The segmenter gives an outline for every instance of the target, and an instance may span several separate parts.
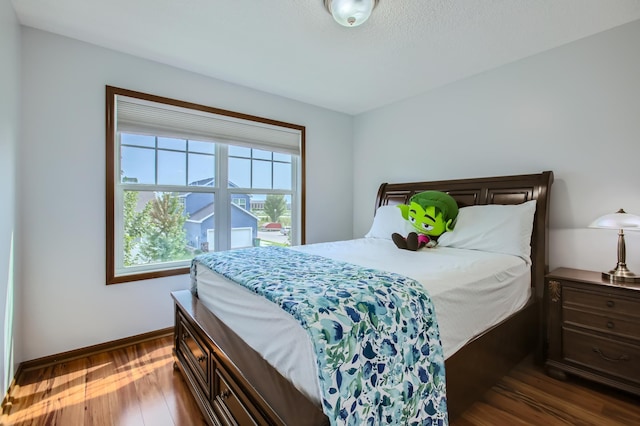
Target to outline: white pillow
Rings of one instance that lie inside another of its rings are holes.
[[[454,229],[441,235],[438,240],[438,246],[470,249],[508,254],[521,257],[530,262],[531,249],[530,244],[536,205],[536,201],[532,200],[518,205],[479,205],[460,208]]]
[[[386,205],[378,208],[375,214],[373,223],[370,230],[365,236],[367,238],[372,238],[391,239],[391,235],[394,233],[398,233],[405,236],[413,229],[409,222],[403,218],[400,208],[394,205]]]

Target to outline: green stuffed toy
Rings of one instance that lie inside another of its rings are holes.
[[[397,233],[392,233],[392,239],[398,248],[415,251],[423,247],[435,247],[438,237],[444,233],[453,230],[458,213],[458,205],[454,198],[444,192],[436,191],[425,191],[412,196],[409,201],[409,205],[402,204],[397,206],[401,209],[403,218],[409,221],[416,232],[409,233],[406,238]]]

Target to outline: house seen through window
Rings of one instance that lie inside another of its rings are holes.
[[[113,101],[110,105],[108,88],[108,106],[113,107],[114,117],[111,133],[113,156],[108,165],[113,172],[113,182],[108,181],[107,220],[108,240],[107,282],[114,283],[188,272],[190,261],[196,255],[204,252],[271,245],[287,246],[302,243],[302,140],[300,127],[280,128],[271,124],[221,115],[219,110],[212,111],[190,110],[177,100],[178,106],[154,101],[153,95],[148,98],[132,96],[130,92],[112,88]],[[167,119],[172,113],[178,116]],[[283,135],[284,142],[277,139]]]

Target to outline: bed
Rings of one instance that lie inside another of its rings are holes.
[[[449,419],[454,419],[519,361],[532,352],[541,360],[543,348],[540,330],[543,278],[547,271],[548,197],[553,178],[552,171],[538,174],[425,182],[381,184],[376,198],[374,227],[385,207],[407,202],[413,194],[427,190],[440,190],[448,193],[455,198],[462,212],[478,211],[464,207],[489,205],[510,206],[520,209],[533,203],[532,218],[527,260],[511,260],[508,271],[499,275],[509,277],[509,289],[521,288],[506,303],[512,310],[490,319],[486,330],[468,330],[459,339],[449,339],[449,329],[456,330],[443,313],[441,332],[446,361],[446,388]],[[237,326],[240,322],[231,315],[242,309],[224,301],[223,295],[230,290],[212,274],[200,272],[197,276],[203,280],[197,297],[189,290],[173,292],[176,319],[175,348],[176,368],[181,370],[208,424],[328,424],[329,420],[322,410],[312,385],[301,385],[299,379],[288,371],[295,367],[279,365],[273,358],[288,358],[282,355],[265,354],[265,349],[251,340],[246,331]],[[354,252],[352,244],[360,244],[364,253],[371,249],[383,258],[390,258],[400,251],[389,247],[389,243],[370,238],[349,242],[311,245],[300,250],[329,257],[331,253]],[[470,263],[486,268],[496,256],[487,257],[476,250],[466,250],[443,242],[437,253],[445,257],[452,251],[463,252],[475,259]],[[255,324],[267,327],[253,334],[262,335],[267,342],[283,338],[292,338],[293,332],[279,331],[277,323],[258,318]],[[296,352],[289,358],[296,361],[305,359],[297,368],[313,379],[314,375],[304,354]],[[414,261],[403,264],[401,259],[392,259],[384,268],[406,271]],[[438,298],[458,303],[456,297],[435,290],[434,303],[438,312]],[[229,300],[241,300],[248,303],[249,295],[231,293]],[[289,342],[276,344],[271,347],[296,348],[303,345]],[[368,261],[356,258],[352,261],[364,263]],[[234,323],[234,331],[226,325]],[[419,272],[408,271],[413,276]]]

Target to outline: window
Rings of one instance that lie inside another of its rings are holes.
[[[288,245],[304,243],[304,127],[107,86],[107,284],[187,273],[192,256],[208,251],[224,250],[263,245]]]

